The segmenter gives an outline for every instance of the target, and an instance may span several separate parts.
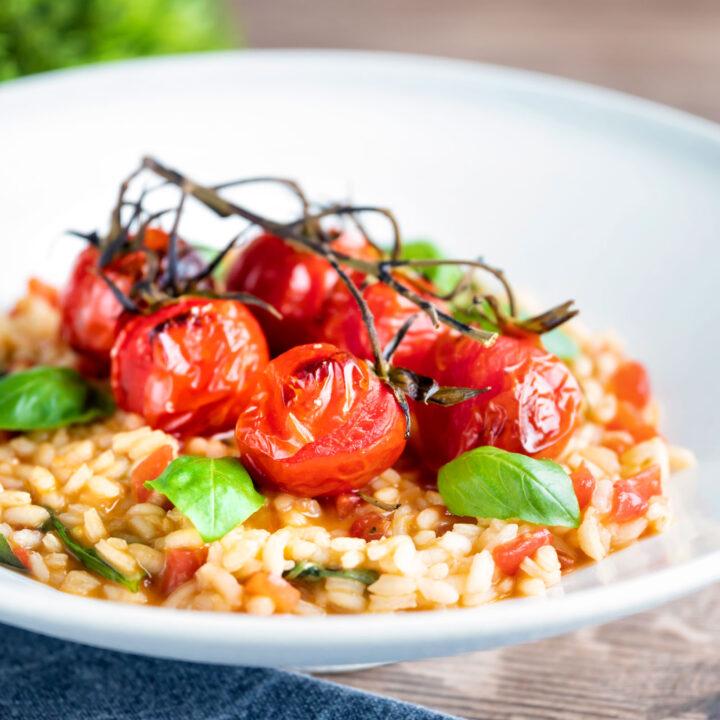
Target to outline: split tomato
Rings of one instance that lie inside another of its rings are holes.
[[[541,457],[555,457],[563,448],[576,425],[582,396],[577,382],[566,365],[557,358],[527,341],[509,336],[500,336],[492,347],[487,347],[467,337],[453,332],[440,335],[426,362],[425,371],[442,385],[478,388],[488,387],[488,391],[475,398],[447,407],[415,403],[420,438],[419,451],[429,466],[436,469],[466,451],[479,446],[491,445],[512,452]]]
[[[231,429],[254,389],[257,374],[265,367],[269,358],[266,341],[257,321],[245,306],[237,301],[219,299],[183,298],[147,315],[132,316],[124,324],[112,349],[111,383],[119,408],[142,415],[151,426],[179,436],[210,435]]]
[[[280,320],[258,305],[250,307],[264,328],[272,353],[278,354],[294,346],[314,341],[316,337],[316,324],[327,295],[339,279],[338,274],[325,259],[311,252],[297,248],[279,237],[264,233],[252,241],[239,257],[228,274],[227,283],[228,290],[236,292],[247,292],[271,305],[282,315]],[[374,260],[378,253],[361,235],[343,234],[331,243],[331,248],[350,256]]]
[[[329,344],[312,344],[295,347],[271,361],[257,380],[257,390],[237,421],[236,436],[242,461],[255,480],[271,483],[288,492],[309,497],[334,495],[363,487],[373,478],[392,466],[404,449],[406,428],[402,410],[390,388],[379,380],[365,362]]]
[[[118,322],[123,314],[123,308],[99,273],[100,250],[91,245],[80,253],[61,299],[61,336],[80,357],[81,372],[102,378],[107,375],[110,365],[110,352],[116,336]],[[143,278],[149,269],[145,251],[138,250],[121,254],[101,270],[123,293],[127,294],[135,283]],[[144,244],[147,249],[157,253],[161,260],[161,267],[166,264],[166,255],[169,235],[158,228],[146,229]],[[194,274],[202,268],[202,260],[192,248],[184,243],[179,243],[180,276],[187,277]]]

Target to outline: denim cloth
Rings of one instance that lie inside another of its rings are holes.
[[[403,703],[375,696],[295,673],[273,669],[217,666],[154,659],[96,649],[42,636],[0,624],[0,719],[8,720],[452,720],[448,716]]]

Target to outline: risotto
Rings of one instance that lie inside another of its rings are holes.
[[[78,378],[92,378],[90,393],[106,394],[108,371],[116,404],[108,407],[84,394],[82,414],[25,429],[8,422],[0,434],[0,557],[4,563],[56,589],[76,595],[181,609],[303,615],[474,607],[513,596],[539,596],[560,582],[563,574],[662,530],[672,521],[666,492],[671,473],[693,464],[692,452],[669,445],[658,432],[658,403],[650,396],[642,366],[627,359],[615,336],[589,333],[576,319],[562,326],[562,342],[571,345],[561,361],[520,334],[529,356],[504,356],[499,392],[476,385],[472,373],[486,361],[473,355],[466,372],[452,376],[439,352],[432,362],[449,375],[429,391],[418,391],[430,363],[426,356],[421,363],[406,340],[429,345],[437,324],[429,321],[413,336],[416,306],[391,328],[396,344],[394,365],[413,368],[400,375],[391,368],[387,387],[353,357],[373,358],[373,335],[368,340],[349,321],[352,311],[335,308],[325,337],[303,346],[304,321],[298,308],[282,307],[273,284],[264,298],[261,285],[244,266],[257,241],[236,257],[221,282],[264,299],[252,315],[222,315],[253,329],[256,316],[263,333],[241,335],[242,348],[258,347],[242,363],[225,344],[233,334],[225,325],[221,340],[207,329],[206,303],[216,302],[199,291],[182,313],[152,319],[147,312],[113,326],[112,350],[105,355],[99,328],[91,323],[90,342],[83,347],[78,316],[108,300],[98,297],[98,286],[80,299],[81,282],[60,293],[35,279],[26,294],[0,321],[0,360],[7,375],[1,383],[33,371],[80,367]],[[181,331],[204,333],[198,348],[175,359],[174,375],[157,376],[157,367]],[[341,439],[359,451],[356,457],[333,434],[332,452],[316,448],[340,415],[363,427],[357,437],[343,424]],[[453,358],[461,357],[466,338],[484,353],[512,336],[510,322],[500,328],[500,343],[484,345],[451,327]],[[187,359],[203,356],[219,341],[220,379],[204,376]],[[283,253],[299,253],[306,275],[318,258],[273,238],[273,262],[283,264]],[[319,318],[327,306],[354,299],[333,297],[325,282],[321,307],[305,296],[300,308]],[[355,285],[373,311],[376,331],[385,346],[383,317],[368,292],[381,283]],[[109,272],[117,316],[131,311],[117,295],[118,288],[133,298],[120,272]],[[541,483],[533,503],[514,506],[515,479],[523,493]],[[173,386],[174,396],[156,401],[171,379],[194,377],[195,385]],[[338,407],[317,419],[330,393],[342,389]],[[365,395],[375,403],[363,413],[346,415]],[[58,404],[51,385],[41,412],[52,413]],[[212,474],[212,511],[199,495]],[[290,371],[287,359],[298,347],[309,349]],[[443,278],[412,279],[417,293]],[[533,413],[532,438],[522,431],[523,413]],[[307,403],[269,428],[268,418]],[[531,382],[518,374],[535,357]],[[378,397],[393,405],[391,414],[377,410]],[[527,391],[545,402],[528,410]],[[508,375],[523,391],[507,394]],[[361,256],[346,243],[337,255]],[[466,404],[473,413],[442,415]],[[220,302],[251,302],[251,298],[226,296]],[[160,313],[185,301],[164,301]],[[189,264],[203,283],[210,275]],[[402,387],[410,403],[394,400]],[[294,278],[271,278],[287,288]],[[413,428],[409,442],[404,439],[407,419]],[[443,401],[427,411],[433,393]],[[124,350],[140,347],[136,361]],[[76,375],[61,378],[65,391]],[[479,515],[496,506],[502,509],[488,516]],[[266,306],[274,306],[291,328]],[[491,462],[506,463],[496,473]]]

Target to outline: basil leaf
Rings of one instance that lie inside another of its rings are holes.
[[[145,577],[144,570],[134,577],[127,577],[118,571],[101,557],[94,548],[85,548],[72,539],[68,529],[53,513],[43,529],[55,531],[71,555],[88,569],[104,578],[123,585],[133,592],[138,592],[140,580]]]
[[[557,328],[541,335],[541,340],[543,347],[550,353],[563,360],[569,360],[575,358],[579,353],[579,348],[575,340],[561,329]]]
[[[341,578],[358,581],[369,586],[378,580],[380,574],[374,570],[366,569],[347,569],[349,570],[327,568],[319,564],[311,562],[301,562],[296,564],[293,568],[283,573],[283,577],[288,580],[292,580],[303,581],[313,583],[319,582],[325,578]]]
[[[416,268],[419,272],[434,284],[436,288],[441,294],[446,295],[450,293],[455,289],[463,274],[461,269],[454,265],[437,265],[439,266],[420,267]],[[446,258],[445,254],[431,242],[426,240],[416,240],[404,244],[402,248],[402,258],[408,260],[433,260]]]
[[[82,424],[110,415],[116,409],[112,399],[92,386],[76,371],[68,368],[46,367],[37,367],[29,370],[8,375],[0,379],[0,429],[15,431],[59,428],[74,424]]]
[[[570,477],[559,465],[550,460],[539,460],[493,447],[480,447],[464,453],[440,468],[438,475],[438,489],[448,509],[455,515],[494,518],[505,520],[517,519],[532,523],[553,526],[577,527],[580,519],[580,511]]]
[[[26,571],[28,570],[15,554],[10,545],[6,537],[0,532],[0,565],[4,565],[19,570]]]
[[[184,514],[190,519],[205,542],[212,542],[221,538],[257,511],[265,503],[265,498],[255,490],[251,478],[240,462],[234,458],[214,459],[196,456],[183,456],[174,460],[157,479],[145,483],[145,487],[162,493]]]

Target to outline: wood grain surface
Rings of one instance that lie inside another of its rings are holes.
[[[586,81],[647,97],[720,121],[720,0],[235,0],[235,6],[249,47],[326,47],[392,50],[460,57],[527,68]],[[593,718],[673,720],[720,720],[720,588],[714,588],[656,611],[597,628],[529,645],[447,659],[405,663],[327,679],[419,704],[473,720],[529,720]]]

